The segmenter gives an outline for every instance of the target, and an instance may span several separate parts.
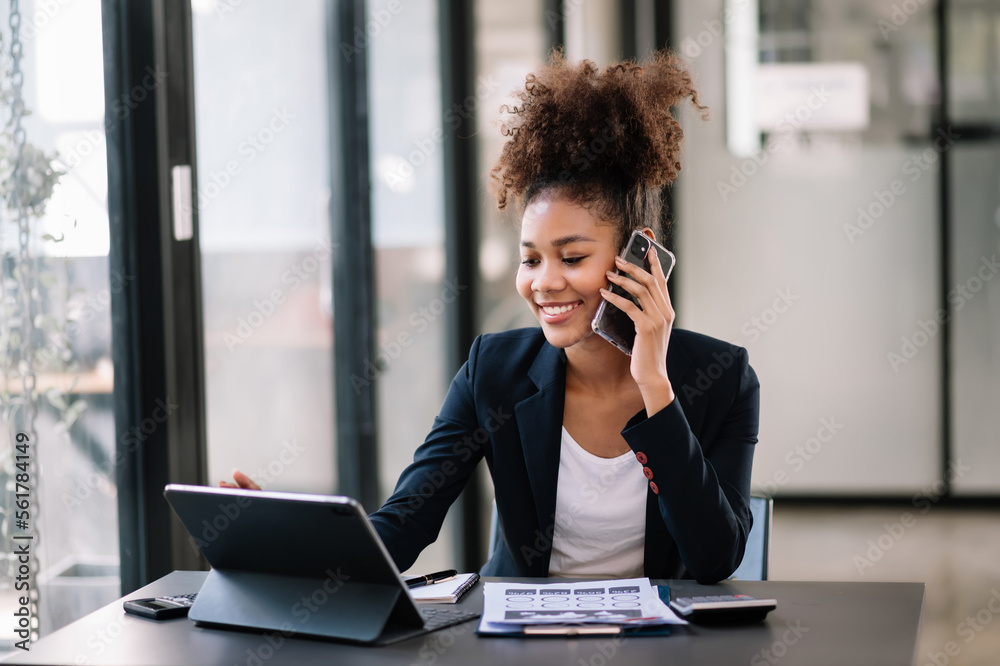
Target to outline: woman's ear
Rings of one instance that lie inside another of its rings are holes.
[[[649,238],[654,241],[656,240],[655,233],[652,228],[648,227],[643,227],[640,231]]]

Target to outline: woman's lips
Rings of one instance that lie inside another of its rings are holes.
[[[545,321],[549,323],[559,323],[567,319],[582,305],[582,301],[576,301],[571,303],[567,303],[539,304],[538,307],[542,314]]]

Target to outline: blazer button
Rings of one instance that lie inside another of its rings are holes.
[[[652,479],[653,478],[653,474],[652,470],[648,467],[643,467],[643,472],[644,476],[648,479]]]
[[[642,452],[636,452],[635,456],[637,460],[641,465],[645,465],[647,462],[647,456]]]
[[[650,488],[654,494],[659,494],[659,491],[657,486],[655,482],[650,481],[649,484]]]

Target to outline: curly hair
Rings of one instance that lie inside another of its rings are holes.
[[[509,115],[501,124],[501,134],[509,137],[491,174],[491,188],[502,211],[512,198],[522,210],[539,193],[552,191],[578,205],[588,207],[600,219],[616,226],[619,246],[623,245],[631,230],[648,226],[665,232],[665,225],[660,225],[662,189],[675,180],[681,168],[679,155],[684,134],[669,109],[687,97],[706,119],[709,110],[700,103],[688,72],[673,53],[659,52],[646,64],[625,61],[600,69],[591,61],[569,64],[561,50],[553,50],[548,65],[526,77],[525,88],[514,93],[521,105],[503,105],[500,112]]]

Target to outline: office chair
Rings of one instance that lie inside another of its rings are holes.
[[[753,518],[753,524],[748,535],[743,560],[731,578],[741,580],[768,580],[768,561],[773,501],[770,497],[750,496],[750,507]]]
[[[750,506],[753,517],[753,524],[748,537],[743,560],[731,578],[741,580],[767,580],[768,572],[768,564],[769,544],[771,528],[771,517],[773,509],[773,500],[766,497],[750,496]],[[488,553],[492,554],[497,546],[499,535],[498,516],[495,499],[492,504],[489,547]]]

